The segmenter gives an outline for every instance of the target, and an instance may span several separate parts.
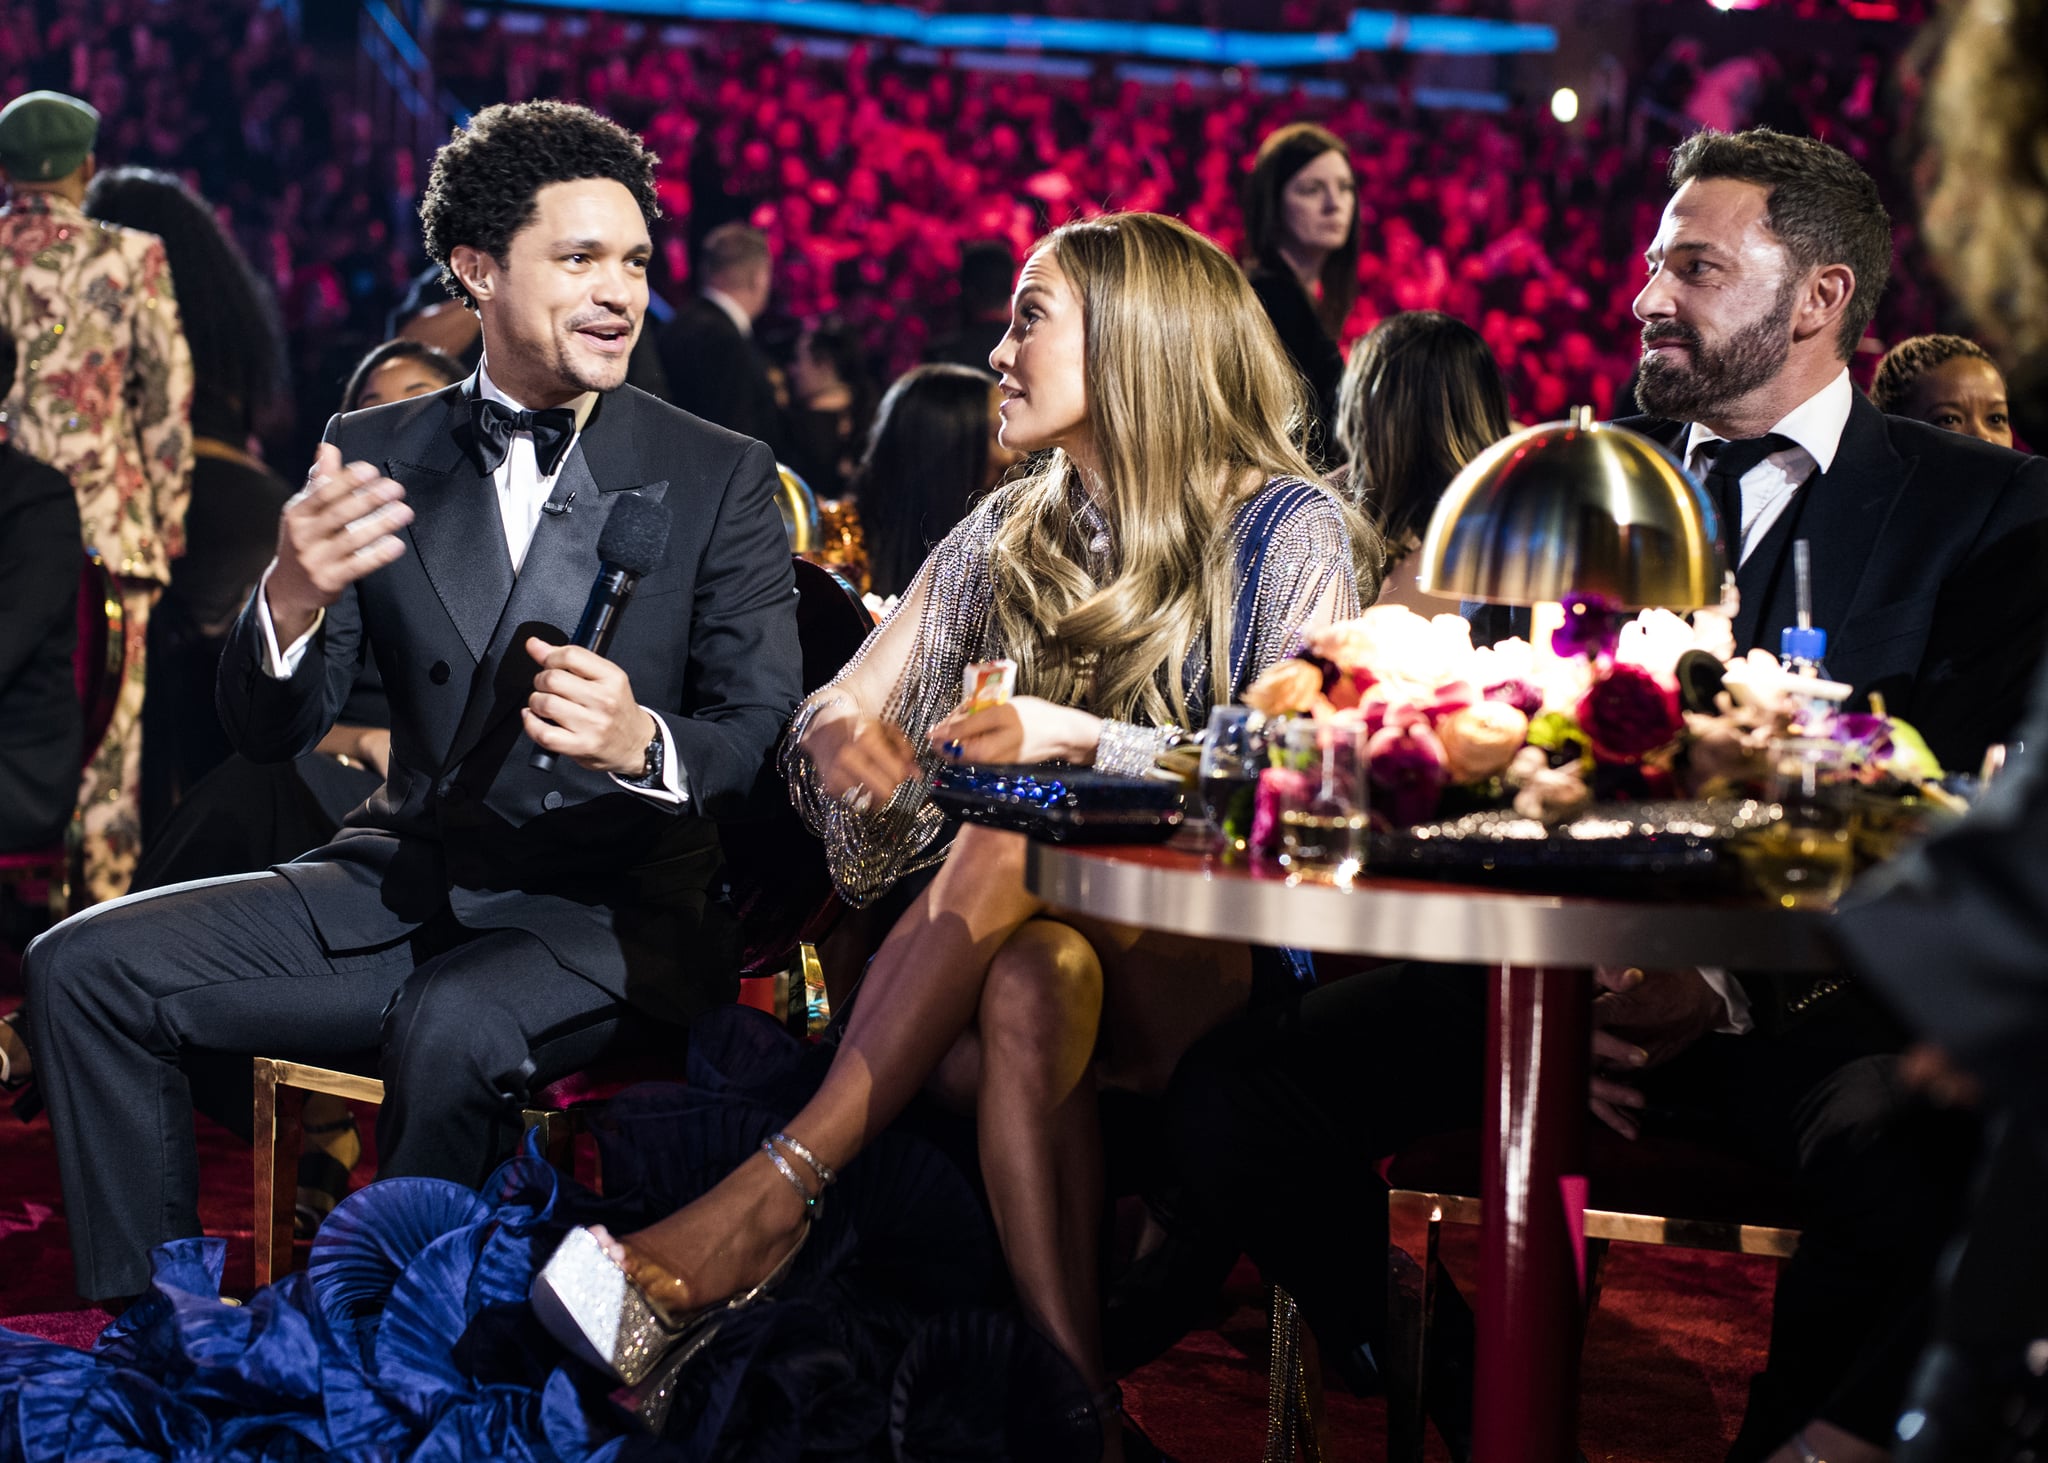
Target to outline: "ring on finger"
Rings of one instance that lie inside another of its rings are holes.
[[[843,792],[840,800],[849,810],[858,814],[866,813],[873,806],[873,793],[864,783],[857,782]]]

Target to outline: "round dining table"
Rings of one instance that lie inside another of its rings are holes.
[[[1173,844],[1072,846],[1032,842],[1025,879],[1032,892],[1054,907],[1152,930],[1341,954],[1489,967],[1487,1090],[1484,1111],[1473,1456],[1477,1463],[1569,1463],[1575,1456],[1583,1265],[1583,1143],[1587,1119],[1592,973],[1596,967],[1720,967],[1748,972],[1822,973],[1840,967],[1823,912],[1785,909],[1754,899],[1648,899],[1548,893],[1380,876],[1364,871],[1338,882],[1303,879],[1264,862],[1225,862],[1182,839]]]

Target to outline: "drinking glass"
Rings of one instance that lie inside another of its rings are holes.
[[[1307,774],[1297,785],[1299,791],[1280,805],[1281,863],[1291,871],[1313,878],[1345,878],[1365,865],[1369,822],[1366,737],[1364,725],[1346,722],[1297,723],[1282,733],[1280,762]]]
[[[1245,855],[1254,812],[1256,788],[1262,757],[1246,706],[1226,705],[1212,708],[1205,733],[1199,767],[1199,796],[1204,817],[1220,850],[1227,858]]]
[[[1854,867],[1854,806],[1840,749],[1830,742],[1794,738],[1779,743],[1772,749],[1774,816],[1746,840],[1741,851],[1752,881],[1765,896],[1788,909],[1831,909],[1850,883]]]

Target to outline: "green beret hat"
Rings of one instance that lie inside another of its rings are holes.
[[[93,150],[100,114],[86,102],[62,93],[44,90],[26,93],[0,109],[0,166],[12,178],[28,181],[48,181],[64,177],[78,168]]]

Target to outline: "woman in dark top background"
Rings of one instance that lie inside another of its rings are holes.
[[[1427,616],[1447,612],[1450,604],[1417,591],[1413,555],[1448,484],[1468,462],[1512,430],[1507,385],[1492,352],[1478,332],[1452,316],[1432,311],[1413,311],[1389,316],[1358,342],[1340,384],[1333,450],[1347,461],[1333,481],[1381,532],[1388,557],[1378,602],[1403,604]]]
[[[835,499],[844,493],[875,411],[875,390],[859,343],[851,329],[836,319],[813,323],[797,340],[790,372],[792,402],[789,412],[790,466],[799,473],[820,499]]]
[[[891,386],[877,413],[867,447],[850,485],[865,535],[872,593],[885,597],[904,593],[932,547],[964,517],[969,507],[1023,456],[995,441],[999,395],[992,375],[953,364],[926,364],[907,372]]]
[[[225,634],[273,554],[279,515],[292,489],[252,451],[256,435],[287,397],[282,333],[272,301],[238,247],[203,200],[170,173],[130,167],[98,173],[86,191],[83,208],[96,219],[145,231],[162,238],[175,288],[186,305],[183,324],[193,357],[195,388],[191,419],[195,456],[185,555],[173,564],[171,581],[149,624],[143,729],[142,814],[145,844],[159,830],[179,798],[232,751],[214,710],[214,675]]]
[[[1319,456],[1337,455],[1328,431],[1335,418],[1337,388],[1344,364],[1337,342],[1358,293],[1359,234],[1356,185],[1343,141],[1320,126],[1301,122],[1278,129],[1262,142],[1244,188],[1246,274],[1288,353],[1311,387],[1319,431],[1311,441]]]

